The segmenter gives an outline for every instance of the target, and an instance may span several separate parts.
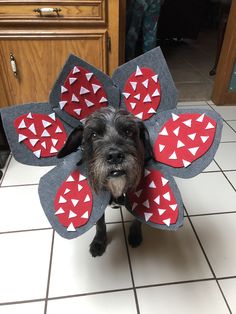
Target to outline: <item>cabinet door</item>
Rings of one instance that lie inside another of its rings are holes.
[[[68,34],[43,34],[27,36],[21,35],[9,36],[0,38],[0,55],[1,59],[0,66],[0,74],[1,78],[0,83],[0,96],[1,98],[0,107],[32,102],[42,102],[48,100],[49,93],[57,76],[66,60],[70,54],[74,54],[84,59],[88,62],[99,68],[105,72],[107,71],[106,31],[103,30],[99,31],[86,31],[86,33]],[[15,76],[12,70],[10,62],[10,53],[14,56],[16,64],[17,75]]]

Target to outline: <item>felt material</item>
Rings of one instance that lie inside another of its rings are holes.
[[[17,161],[28,165],[43,166],[54,165],[60,162],[56,157],[56,153],[53,149],[59,150],[64,143],[66,136],[73,130],[70,126],[60,120],[55,115],[55,121],[48,116],[54,113],[48,103],[29,103],[31,104],[19,105],[17,106],[4,108],[0,110],[4,128],[9,145],[13,155]],[[24,125],[23,118],[31,114],[32,114],[33,118],[25,118],[26,125],[31,128],[31,130],[27,128],[17,128],[20,124]],[[53,124],[46,127],[43,126],[43,120]],[[58,126],[64,131],[61,133],[55,133]],[[48,129],[51,136],[46,136],[42,136],[43,132],[47,135]],[[37,121],[35,126],[34,120],[37,116]],[[41,158],[39,158],[39,150],[41,150]],[[29,135],[33,136],[29,139]],[[57,144],[54,140],[58,140]],[[33,141],[38,139],[38,142]],[[48,157],[43,154],[49,155]],[[20,134],[24,136],[22,138]],[[24,138],[25,135],[28,138]],[[45,145],[46,149],[43,146]]]
[[[109,193],[104,191],[97,195],[91,191],[87,179],[87,168],[85,163],[80,166],[76,166],[77,162],[81,159],[81,152],[78,151],[68,156],[56,167],[50,171],[40,179],[38,190],[41,204],[48,219],[53,228],[63,237],[70,239],[77,237],[91,228],[102,215],[109,203],[110,197]]]

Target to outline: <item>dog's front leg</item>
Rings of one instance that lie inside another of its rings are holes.
[[[131,225],[129,230],[128,241],[130,245],[130,246],[134,248],[139,246],[141,244],[142,240],[142,231],[141,226],[142,228],[142,223],[139,221],[138,220],[134,220]]]
[[[107,244],[106,223],[105,225],[105,216],[103,213],[103,216],[97,221],[96,226],[96,233],[94,238],[90,245],[90,252],[93,257],[100,256],[105,252]]]

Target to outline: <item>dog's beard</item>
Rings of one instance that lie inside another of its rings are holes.
[[[143,162],[142,158],[135,157],[129,154],[121,164],[115,165],[108,165],[106,161],[102,159],[98,158],[99,159],[90,160],[89,165],[89,177],[90,183],[94,191],[97,193],[101,190],[105,189],[111,192],[114,198],[118,198],[129,190],[135,190],[139,182],[142,175],[143,167]]]

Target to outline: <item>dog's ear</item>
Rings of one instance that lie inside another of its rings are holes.
[[[153,158],[153,150],[150,141],[149,133],[146,127],[142,121],[137,121],[138,125],[140,134],[140,138],[142,141],[144,146],[145,152],[145,160],[147,161]]]
[[[60,151],[58,152],[57,157],[57,158],[61,158],[66,156],[71,153],[77,150],[80,145],[81,145],[82,141],[84,127],[81,125],[80,125],[74,129],[70,134],[66,142]]]

